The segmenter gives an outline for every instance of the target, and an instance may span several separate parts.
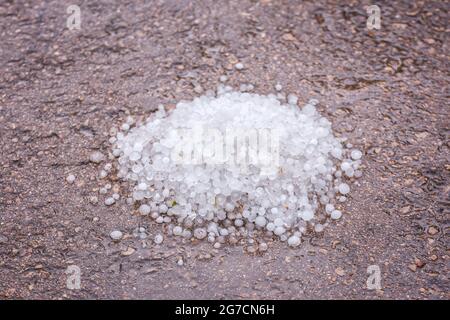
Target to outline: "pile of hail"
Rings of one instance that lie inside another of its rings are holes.
[[[175,236],[209,240],[217,248],[224,242],[236,243],[236,239],[264,237],[276,237],[292,246],[298,246],[305,234],[312,232],[322,232],[329,222],[340,218],[342,214],[338,204],[345,201],[350,191],[349,183],[361,175],[360,167],[362,152],[343,145],[345,139],[338,139],[333,134],[330,122],[316,111],[317,100],[311,100],[300,109],[297,105],[297,98],[291,94],[285,103],[279,94],[260,95],[246,92],[235,92],[230,86],[219,85],[217,92],[212,92],[188,102],[179,102],[173,110],[166,112],[163,105],[146,120],[136,124],[131,116],[111,138],[112,154],[116,159],[117,176],[130,184],[129,204],[135,204],[141,215],[148,215],[159,223],[167,223],[169,232]],[[115,198],[107,198],[109,206]]]

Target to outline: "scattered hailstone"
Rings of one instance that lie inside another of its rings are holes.
[[[118,230],[115,230],[110,233],[110,237],[114,240],[120,240],[123,236],[122,232]]]
[[[239,62],[240,63],[236,63],[235,67],[237,70],[241,70],[245,67],[244,66],[243,64]]]
[[[148,215],[150,213],[151,209],[151,207],[150,206],[146,204],[142,204],[139,208],[139,212],[143,215]]]
[[[163,241],[163,236],[161,234],[157,234],[154,238],[155,245],[156,244],[161,244]]]
[[[342,212],[334,207],[339,200],[351,191],[348,182],[361,175],[359,169],[362,153],[358,150],[349,150],[343,147],[342,140],[334,136],[330,122],[316,111],[317,100],[312,99],[302,108],[297,107],[298,97],[289,94],[287,104],[273,94],[265,96],[246,92],[235,92],[230,86],[219,85],[216,94],[209,92],[191,101],[179,102],[175,108],[167,113],[162,105],[143,123],[126,122],[121,131],[111,130],[115,134],[112,153],[116,158],[117,176],[131,185],[128,204],[138,203],[140,214],[149,215],[159,224],[168,223],[173,235],[199,239],[206,239],[218,247],[227,240],[231,243],[237,243],[239,238],[263,235],[273,235],[293,247],[300,245],[303,235],[309,231],[322,232],[329,218],[335,220],[341,218]],[[115,202],[115,198],[106,198],[105,204],[110,205]],[[162,243],[162,235],[156,235],[154,243]],[[257,247],[262,251],[267,250],[267,245],[261,244]]]
[[[91,162],[95,163],[99,163],[103,161],[105,158],[105,157],[101,152],[97,151],[96,151],[92,153],[91,153],[89,158]]]
[[[105,205],[109,206],[114,204],[115,203],[115,199],[113,197],[109,197],[105,199]]]
[[[301,241],[299,237],[295,235],[292,236],[288,238],[288,242],[289,246],[295,247],[299,245]]]
[[[342,216],[342,212],[339,210],[333,210],[331,213],[331,217],[333,220],[337,220],[338,219]]]
[[[69,184],[73,184],[76,179],[75,175],[71,174],[67,176],[66,180]]]
[[[349,193],[350,191],[350,187],[345,183],[341,183],[340,185],[339,183],[338,189],[340,193],[344,195]]]
[[[179,236],[181,236],[183,234],[183,230],[182,227],[178,226],[175,226],[172,231],[174,235]]]
[[[206,237],[207,233],[205,229],[201,228],[196,228],[194,231],[194,237],[198,239],[202,239]]]
[[[351,153],[351,157],[353,160],[357,160],[361,159],[362,155],[362,152],[359,150],[352,150]]]

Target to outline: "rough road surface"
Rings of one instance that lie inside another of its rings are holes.
[[[448,266],[448,218],[450,203],[448,43],[449,4],[444,1],[376,1],[381,9],[381,29],[369,31],[366,26],[368,1],[216,0],[94,1],[45,1],[8,0],[0,2],[0,299],[129,298],[161,299],[204,298],[292,299],[323,298],[449,299]],[[99,166],[88,161],[93,150],[108,151],[108,131],[129,115],[144,116],[153,111],[160,102],[169,107],[182,99],[189,99],[217,86],[221,74],[229,75],[229,83],[237,88],[243,83],[253,83],[256,92],[269,94],[278,81],[285,92],[297,94],[301,105],[311,98],[320,99],[319,111],[332,121],[336,134],[349,137],[349,141],[364,152],[364,174],[345,205],[343,218],[326,229],[324,234],[311,236],[298,249],[289,249],[285,243],[274,241],[265,254],[249,254],[247,244],[228,245],[213,251],[211,244],[177,240],[167,236],[160,246],[151,240],[163,227],[140,215],[122,200],[110,207],[104,206],[104,196],[98,194],[99,187],[111,181],[98,179]],[[74,2],[81,7],[81,30],[66,29],[66,8]],[[376,264],[381,270],[381,291],[366,288],[367,267]],[[81,269],[81,290],[68,290],[66,270],[72,264]],[[113,230],[122,230],[125,238],[114,243],[108,235]],[[149,238],[141,240],[132,234],[137,227],[144,227]],[[232,68],[239,60],[245,67],[241,72]],[[70,173],[77,177],[72,185],[65,181]],[[98,205],[88,201],[94,194],[99,197]]]

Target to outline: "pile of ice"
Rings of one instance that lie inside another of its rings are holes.
[[[297,105],[297,99],[289,98],[286,105],[274,95],[262,95],[232,91],[230,87],[221,86],[216,94],[205,95],[188,102],[180,102],[172,111],[166,112],[162,106],[143,123],[137,124],[130,118],[122,125],[121,131],[109,140],[113,145],[113,154],[117,159],[117,173],[119,178],[130,182],[132,189],[128,203],[137,203],[141,215],[149,215],[159,223],[167,223],[169,232],[176,236],[201,239],[206,238],[218,247],[229,239],[273,235],[293,246],[299,245],[303,234],[311,231],[322,232],[329,219],[339,219],[342,214],[338,207],[339,202],[345,201],[350,189],[348,182],[361,175],[359,171],[361,152],[344,148],[341,139],[337,139],[333,134],[330,122],[316,111],[317,100],[311,100],[300,109]]]

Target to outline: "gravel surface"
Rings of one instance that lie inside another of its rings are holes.
[[[450,197],[448,78],[448,3],[437,1],[387,1],[381,3],[381,29],[369,31],[366,27],[368,1],[315,1],[271,0],[189,1],[175,0],[137,1],[81,1],[81,30],[68,30],[66,9],[73,1],[8,1],[0,2],[0,299],[129,298],[163,299],[204,298],[292,299],[319,298],[449,299],[448,268],[448,220]],[[97,192],[107,183],[122,191],[126,190],[126,184],[98,178],[100,165],[88,159],[94,151],[108,152],[108,129],[126,120],[127,115],[144,116],[155,110],[160,102],[170,107],[182,99],[190,99],[218,85],[221,74],[228,77],[227,83],[236,87],[251,83],[259,93],[270,94],[278,83],[284,92],[297,94],[301,106],[311,98],[319,99],[318,111],[333,122],[334,130],[363,151],[363,174],[344,206],[344,216],[320,234],[312,236],[295,250],[278,241],[270,243],[263,254],[257,253],[251,244],[227,244],[216,249],[204,241],[184,241],[165,235],[163,227],[130,207],[121,198],[109,207],[104,204],[108,196]],[[381,270],[381,290],[369,290],[366,286],[369,265],[377,265]],[[81,289],[67,289],[67,266],[77,265],[81,271]],[[123,234],[120,240],[113,240],[109,235],[116,230]],[[162,243],[153,241],[158,234],[164,235]],[[71,174],[75,178],[71,184],[66,180]]]

